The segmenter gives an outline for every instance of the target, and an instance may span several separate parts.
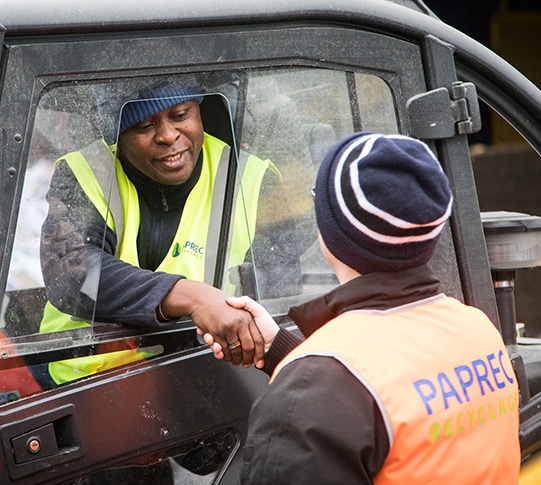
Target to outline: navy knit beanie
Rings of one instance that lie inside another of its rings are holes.
[[[396,271],[410,268],[427,263],[432,257],[441,232],[451,212],[452,197],[447,178],[437,160],[427,145],[420,141],[403,135],[387,135],[365,132],[349,136],[336,143],[325,156],[318,173],[315,190],[315,208],[318,227],[324,242],[331,253],[342,262],[362,274],[380,271]]]
[[[141,91],[136,99],[128,101],[124,104],[122,110],[119,133],[123,133],[126,129],[150,116],[176,105],[192,100],[196,100],[200,104],[203,99],[203,94],[201,89],[194,85],[186,85],[176,86],[168,83],[162,84],[156,85]]]

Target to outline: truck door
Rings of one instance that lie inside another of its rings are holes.
[[[214,360],[188,319],[160,328],[89,320],[66,330],[39,332],[48,295],[40,260],[41,226],[49,211],[47,195],[56,160],[104,138],[112,145],[117,141],[119,106],[107,106],[132,87],[156,80],[181,81],[194,76],[208,93],[201,105],[205,130],[231,145],[217,217],[209,241],[215,269],[201,278],[230,292],[249,294],[258,299],[282,325],[290,327],[286,310],[337,285],[318,250],[310,190],[323,155],[333,142],[356,130],[408,133],[426,139],[439,155],[455,189],[456,207],[433,264],[448,294],[481,308],[498,322],[466,139],[471,115],[467,110],[461,120],[445,115],[467,99],[475,109],[476,98],[471,86],[458,84],[451,49],[430,36],[421,43],[340,24],[277,24],[220,28],[92,35],[32,37],[4,41],[0,123],[1,262],[0,379],[0,483],[61,483],[232,483],[238,475],[249,408],[267,384],[267,378],[257,370],[235,368]],[[58,383],[46,378],[50,363],[83,357],[105,355],[115,351],[139,352],[147,358]],[[273,167],[260,183],[256,209],[244,177],[244,162],[251,154]],[[249,252],[240,258],[231,250],[238,230],[249,233]],[[95,300],[100,268],[99,262],[88,271],[88,295]],[[431,130],[431,116],[438,111],[438,130]]]

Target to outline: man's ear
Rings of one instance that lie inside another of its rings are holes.
[[[325,244],[320,232],[318,230],[318,239],[320,246],[322,252],[326,260],[331,268],[335,274],[340,284],[343,284],[362,275],[356,271],[342,262],[331,253]]]

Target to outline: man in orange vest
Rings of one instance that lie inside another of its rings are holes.
[[[341,140],[329,151],[320,168],[314,192],[315,207],[322,251],[341,284],[326,296],[291,309],[289,314],[307,339],[303,341],[276,325],[262,306],[246,297],[229,300],[231,305],[251,311],[268,345],[263,369],[271,375],[270,387],[252,408],[241,483],[294,484],[513,484],[518,483],[520,460],[517,381],[500,334],[485,314],[439,292],[439,282],[428,266],[452,206],[452,197],[446,176],[427,144],[405,136],[358,133]],[[204,336],[218,358],[222,358],[221,347],[208,335]]]

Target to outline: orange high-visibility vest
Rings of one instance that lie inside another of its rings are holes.
[[[442,294],[432,298],[386,311],[361,310],[344,313],[323,326],[288,355],[277,367],[272,377],[271,382],[285,365],[297,359],[309,356],[330,356],[341,362],[374,397],[386,425],[390,446],[389,455],[374,481],[375,485],[402,484],[448,484],[452,485],[517,484],[520,466],[518,386],[508,354],[498,331],[483,312]]]

